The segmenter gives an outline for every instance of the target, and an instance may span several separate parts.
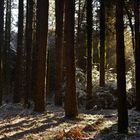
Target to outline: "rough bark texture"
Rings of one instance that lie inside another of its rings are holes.
[[[4,76],[4,91],[7,95],[10,91],[10,85],[11,87],[10,82],[10,65],[9,60],[10,62],[9,58],[10,60],[9,56],[10,50],[11,34],[11,0],[7,0],[6,3],[5,8],[6,8],[5,23],[5,35],[4,50],[4,57],[3,62],[4,66],[3,64],[4,70],[4,74],[3,72]]]
[[[2,99],[3,85],[2,87],[3,83],[2,85],[3,80],[3,76],[2,63],[2,55],[3,57],[2,53],[4,41],[4,0],[1,0],[0,3],[0,105],[2,105]]]
[[[61,91],[62,86],[61,88],[62,82],[62,65],[63,61],[62,63],[63,54],[62,56],[63,52],[63,16],[64,6],[64,2],[63,0],[59,1],[61,0],[55,0],[56,12],[55,10],[56,14],[56,62],[55,60],[56,66],[56,82],[55,87],[56,85],[55,94],[55,105],[62,105],[62,92],[61,94],[62,90]]]
[[[32,27],[33,28],[32,35],[32,57],[31,72],[31,86],[32,96],[33,100],[35,100],[36,86],[36,59],[37,55],[36,52],[37,54],[36,45],[36,0],[34,0],[33,11],[33,20],[32,18],[33,22]]]
[[[117,1],[116,10],[116,44],[117,62],[117,81],[118,99],[118,132],[123,133],[128,133],[128,113],[127,109],[126,94],[126,86],[125,69],[125,56],[124,49],[125,51],[124,42],[124,29],[123,12],[123,8],[124,2],[123,0],[119,0]]]
[[[35,107],[35,111],[44,111],[45,109],[45,103],[46,97],[45,99],[46,91],[46,86],[45,82],[46,76],[46,68],[47,52],[46,54],[47,49],[47,45],[48,27],[48,11],[49,1],[47,0],[38,0],[37,3],[37,18],[36,35],[36,46],[37,52],[36,73],[36,85],[35,83],[36,88]]]
[[[88,0],[87,3],[86,12],[87,10],[87,17],[86,15],[87,21],[87,101],[86,108],[89,109],[90,107],[90,105],[88,101],[91,97],[92,95],[92,34],[93,26],[92,28],[93,24],[93,20],[92,17],[93,19],[92,6],[92,0]]]
[[[16,103],[20,102],[21,94],[22,90],[23,92],[22,85],[22,80],[23,82],[22,75],[23,77],[22,70],[23,70],[22,67],[23,51],[23,14],[24,16],[23,7],[23,0],[19,0],[19,7],[18,22],[18,30],[17,45],[17,56],[16,60],[15,73],[15,82],[13,102]]]
[[[140,84],[139,86],[140,82],[140,21],[139,17],[140,19],[139,10],[139,2],[135,0],[134,3],[134,7],[135,23],[135,54],[136,62],[135,60],[136,68],[136,110],[140,111]]]
[[[104,0],[100,0],[100,86],[103,87],[105,86],[105,4]]]
[[[26,28],[25,41],[26,45],[25,43],[26,47],[25,45],[26,51],[26,80],[25,95],[25,104],[28,104],[29,97],[31,97],[31,72],[32,56],[31,58],[32,52],[32,31],[33,27],[32,29],[33,13],[33,0],[27,0],[27,6],[26,21]]]
[[[65,0],[65,27],[67,27],[63,30],[65,30],[65,49],[66,57],[65,55],[66,61],[66,85],[65,102],[65,116],[70,118],[75,117],[78,115],[77,100],[76,92],[75,75],[75,65],[74,48],[74,19],[75,5],[75,1],[73,0]]]

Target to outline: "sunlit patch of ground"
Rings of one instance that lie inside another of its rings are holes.
[[[19,139],[26,140],[45,140],[64,139],[64,137],[67,139],[73,138],[74,139],[88,139],[103,140],[126,139],[140,139],[140,113],[136,112],[137,111],[131,110],[129,112],[130,120],[130,124],[129,135],[123,135],[117,134],[117,128],[116,124],[117,120],[117,115],[116,110],[100,110],[96,111],[94,110],[86,111],[83,109],[79,112],[81,112],[78,117],[74,120],[69,120],[64,117],[64,110],[60,107],[54,107],[53,105],[49,105],[44,113],[37,113],[33,112],[30,108],[29,110],[25,109],[20,105],[15,105],[9,104],[7,105],[3,105],[0,109],[0,139],[7,140],[21,140]]]

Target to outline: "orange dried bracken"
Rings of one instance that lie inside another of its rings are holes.
[[[81,130],[81,128],[77,127],[73,127],[75,128],[71,128],[66,134],[66,137],[81,138],[85,138],[89,136],[89,135]]]

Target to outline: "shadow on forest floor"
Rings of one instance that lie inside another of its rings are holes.
[[[34,112],[30,109],[23,109],[22,105],[17,105],[10,104],[6,105],[5,105],[0,108],[0,139],[7,140],[14,140],[21,139],[26,140],[30,139],[41,140],[54,140],[58,135],[60,139],[72,137],[76,138],[79,137],[80,139],[85,138],[89,138],[96,140],[122,140],[127,139],[131,140],[132,139],[136,140],[140,139],[140,113],[137,112],[133,110],[129,110],[130,126],[129,135],[122,135],[117,133],[117,125],[116,127],[117,119],[117,115],[116,110],[89,110],[87,111],[83,109],[81,111],[78,118],[73,120],[69,120],[64,117],[64,111],[62,108],[53,106],[54,105],[49,105],[44,113],[36,113]]]

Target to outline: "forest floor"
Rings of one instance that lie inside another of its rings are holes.
[[[43,113],[37,113],[35,112],[31,109],[25,109],[19,104],[15,105],[11,104],[4,104],[0,109],[0,140],[59,140],[68,139],[79,140],[83,139],[98,140],[140,140],[140,113],[135,111],[134,109],[129,110],[129,134],[127,135],[118,134],[117,131],[117,110],[91,110],[85,111],[87,110],[82,109],[78,112],[80,112],[79,116],[75,119],[73,120],[69,120],[64,117],[64,110],[60,107],[56,107],[52,105],[48,105],[46,109],[47,111]]]

